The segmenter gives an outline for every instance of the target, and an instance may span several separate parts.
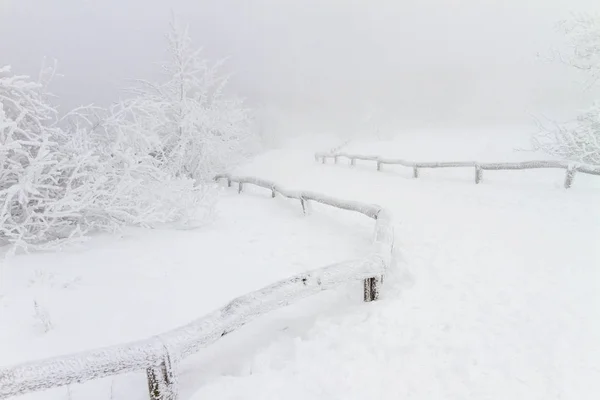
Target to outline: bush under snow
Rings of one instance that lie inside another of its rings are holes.
[[[13,74],[9,66],[0,67],[0,245],[13,244],[15,248],[44,248],[53,247],[94,230],[112,231],[126,224],[149,227],[172,222],[188,223],[193,219],[198,220],[200,211],[209,216],[215,197],[211,178],[241,158],[255,142],[249,112],[238,98],[224,95],[227,78],[219,73],[219,64],[211,64],[201,58],[199,51],[192,49],[189,35],[173,23],[168,38],[170,60],[161,66],[167,78],[161,83],[139,81],[130,98],[113,105],[109,110],[92,107],[79,108],[60,118],[47,90],[47,84],[56,68],[44,69],[39,81]]]
[[[142,152],[131,143],[134,137],[119,136],[121,132],[108,124],[97,123],[93,125],[75,121],[66,129],[60,128],[57,109],[49,101],[44,82],[35,82],[27,77],[13,74],[10,67],[1,67],[0,72],[0,198],[0,244],[10,243],[22,248],[36,248],[54,246],[74,237],[78,237],[91,230],[113,230],[123,225],[150,225],[185,220],[196,208],[206,191],[201,187],[195,186],[192,180],[185,178],[176,179],[158,167],[151,156]],[[87,119],[78,112],[68,117],[79,120]]]
[[[595,104],[578,116],[575,120],[565,123],[550,122],[550,125],[539,123],[540,131],[534,138],[534,146],[560,158],[586,163],[600,165],[600,104]]]

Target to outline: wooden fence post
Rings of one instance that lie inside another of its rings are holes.
[[[564,186],[567,189],[571,187],[573,182],[574,176],[577,170],[576,170],[575,166],[570,164],[567,168],[565,177]]]
[[[413,167],[413,178],[418,178],[419,176],[419,171],[418,167],[414,166],[416,167]]]
[[[170,356],[167,350],[164,361],[159,366],[147,368],[147,378],[150,397],[150,400],[178,400],[178,391],[176,385],[176,381]]]
[[[479,164],[475,164],[475,183],[478,184],[482,181],[482,170]]]
[[[303,212],[304,215],[308,215],[309,211],[309,207],[308,200],[303,197],[301,197],[300,200]]]
[[[369,278],[364,280],[364,301],[367,302],[375,301],[379,298],[380,284],[382,280],[381,277],[375,277]]]

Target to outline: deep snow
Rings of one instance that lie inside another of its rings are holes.
[[[248,173],[356,200],[376,202],[392,210],[396,218],[396,246],[400,251],[400,264],[383,290],[383,299],[379,303],[317,318],[317,322],[299,335],[282,338],[243,362],[235,375],[218,378],[200,388],[194,399],[365,399],[594,399],[600,395],[600,261],[600,183],[596,177],[577,176],[573,189],[562,189],[563,170],[484,172],[484,183],[475,186],[472,170],[427,170],[415,181],[409,168],[387,168],[378,174],[373,164],[362,164],[356,167],[314,164],[298,143],[294,152],[283,150],[269,154],[243,170]],[[351,143],[344,151],[425,160],[513,160],[537,158],[541,155],[514,152],[511,141],[495,141],[485,136],[470,140],[455,134],[445,136],[413,137],[388,143]],[[285,167],[273,169],[268,166],[281,164],[286,159]]]
[[[207,227],[190,231],[130,229],[118,237],[98,236],[83,245],[57,253],[41,253],[15,256],[2,262],[2,296],[0,300],[0,357],[2,365],[25,361],[144,338],[176,327],[219,308],[233,298],[294,274],[365,254],[370,248],[373,222],[366,218],[341,218],[345,213],[322,209],[319,216],[304,217],[300,203],[279,198],[271,200],[269,192],[249,189],[241,197],[233,190],[225,190],[218,207],[215,222]],[[74,386],[70,389],[72,398],[107,399],[112,385],[115,398],[146,398],[146,386],[141,373],[133,381],[124,376]],[[29,395],[22,398],[65,398],[67,388]],[[356,288],[353,297],[359,304],[363,289]],[[45,333],[44,313],[53,327]]]
[[[360,303],[360,286],[354,285],[314,297],[263,317],[185,362],[181,368],[182,398],[207,399],[399,399],[596,399],[600,393],[600,249],[600,178],[577,175],[572,189],[562,189],[564,170],[484,172],[482,185],[474,185],[472,170],[426,170],[415,180],[409,168],[387,167],[377,173],[373,164],[361,163],[356,167],[315,164],[312,151],[333,147],[336,142],[305,140],[266,154],[236,172],[274,180],[289,188],[321,191],[335,197],[379,203],[395,215],[398,264],[386,281],[380,302]],[[0,300],[0,352],[3,364],[144,337],[185,322],[222,305],[231,298],[294,273],[358,255],[367,250],[373,223],[361,216],[317,206],[310,217],[303,217],[298,203],[269,198],[269,193],[254,191],[239,196],[230,188],[225,194],[216,223],[205,229],[193,231],[130,231],[123,239],[99,237],[79,249],[56,254],[36,254],[12,258],[2,269],[4,297]],[[343,151],[427,161],[460,160],[500,161],[541,158],[512,149],[525,144],[504,132],[431,132],[426,135],[404,135],[391,142],[351,142]],[[70,399],[142,399],[147,397],[142,373],[70,387]],[[34,298],[47,309],[54,328],[44,335],[33,312]],[[64,388],[21,398],[65,399],[68,394]]]

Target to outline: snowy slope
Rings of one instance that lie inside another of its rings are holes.
[[[369,250],[373,224],[366,218],[342,218],[343,213],[329,212],[324,208],[320,216],[304,216],[299,203],[279,198],[273,200],[266,191],[254,193],[249,188],[242,196],[231,190],[223,193],[214,223],[204,228],[186,231],[160,230],[148,231],[131,229],[119,237],[99,236],[79,247],[58,253],[41,253],[17,256],[3,261],[0,303],[0,363],[4,365],[145,338],[179,326],[219,308],[233,298],[303,271],[363,255]],[[133,376],[124,376],[23,396],[22,399],[65,399],[68,392],[73,399],[143,399],[148,397],[143,371]],[[361,288],[355,288],[352,296],[358,304],[362,295]],[[253,343],[269,342],[269,335],[259,339],[249,339]],[[45,333],[44,319],[53,326]]]
[[[424,170],[416,181],[409,169],[390,167],[379,173],[372,164],[326,166],[314,163],[313,152],[325,150],[340,143],[324,138],[299,140],[262,156],[236,172],[274,180],[291,189],[317,190],[333,196],[377,203],[394,212],[399,263],[387,280],[380,302],[362,303],[358,284],[316,296],[258,319],[184,362],[180,369],[181,399],[399,399],[595,399],[600,393],[600,316],[600,248],[600,179],[577,175],[572,189],[562,189],[563,171],[485,171],[483,184],[474,185],[472,170]],[[144,337],[181,324],[218,307],[234,297],[293,273],[359,255],[368,249],[373,222],[356,215],[315,205],[312,216],[303,217],[297,203],[269,197],[268,193],[253,191],[238,196],[231,188],[225,192],[216,224],[198,231],[130,231],[121,239],[98,237],[80,249],[57,254],[36,254],[16,257],[3,266],[0,306],[0,349],[3,364]],[[436,132],[405,134],[390,142],[352,141],[343,151],[432,161],[453,160],[505,161],[537,158],[541,156],[512,151],[527,144],[518,136],[497,132]],[[25,399],[147,399],[143,372],[21,397]],[[32,306],[35,298],[47,309],[55,328],[43,334]]]
[[[482,185],[473,184],[473,171],[427,171],[414,181],[408,168],[377,173],[373,165],[355,167],[314,164],[309,146],[296,143],[294,151],[279,150],[244,168],[244,172],[342,197],[375,202],[391,209],[399,223],[395,232],[400,253],[400,264],[385,287],[382,301],[320,317],[303,331],[283,338],[257,351],[252,357],[241,357],[238,369],[201,385],[194,399],[472,399],[596,399],[600,393],[600,247],[600,181],[578,176],[572,189],[562,190],[563,171],[516,171],[485,173]],[[388,155],[422,160],[463,159],[491,160],[532,159],[535,155],[512,152],[514,140],[494,141],[485,137],[470,141],[460,136],[431,137],[407,136],[388,143],[352,143],[343,151]]]

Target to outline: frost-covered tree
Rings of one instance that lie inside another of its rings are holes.
[[[110,222],[118,225],[133,225],[149,227],[164,223],[177,222],[187,223],[194,219],[198,220],[202,211],[206,217],[214,202],[214,194],[209,186],[195,184],[194,180],[184,177],[176,177],[161,168],[160,164],[149,152],[155,145],[139,127],[131,124],[128,118],[129,109],[122,103],[118,103],[108,110],[96,109],[89,107],[77,110],[63,118],[69,134],[69,139],[65,146],[76,153],[92,155],[95,161],[95,171],[103,177],[101,190],[97,193],[96,202],[106,213]]]
[[[57,111],[47,100],[43,82],[35,82],[24,76],[15,75],[7,65],[0,69],[0,171],[0,242],[30,242],[47,237],[70,235],[74,229],[71,225],[68,216],[70,207],[65,200],[65,190],[72,182],[73,169],[77,167],[77,160],[72,160],[72,155],[60,147],[68,138],[55,124],[58,115]]]
[[[214,187],[207,182],[218,172],[226,168],[246,153],[254,141],[250,115],[240,99],[224,94],[228,78],[219,72],[221,63],[212,64],[201,57],[201,51],[193,49],[187,30],[172,23],[167,39],[170,59],[161,65],[167,79],[159,83],[140,81],[131,98],[116,104],[107,110],[93,107],[83,107],[72,111],[60,118],[46,87],[56,68],[44,68],[38,81],[14,74],[8,66],[0,69],[0,245],[9,243],[22,248],[52,247],[94,230],[115,230],[124,225],[153,226],[166,223],[198,221],[198,216],[208,216],[214,202]]]
[[[85,109],[76,110],[60,120],[46,89],[47,78],[52,76],[54,68],[44,69],[40,81],[33,81],[27,77],[13,74],[10,67],[0,67],[0,245],[9,243],[21,248],[51,247],[80,236],[91,230],[113,230],[124,225],[140,225],[145,226],[185,220],[202,200],[205,193],[189,179],[177,179],[160,168],[146,150],[150,145],[135,143],[138,137],[122,131],[118,112],[108,113],[99,110]]]
[[[229,78],[220,72],[221,62],[212,64],[203,58],[201,50],[193,48],[187,28],[181,28],[173,19],[167,38],[168,60],[160,65],[166,80],[158,83],[140,80],[137,87],[131,90],[135,97],[127,101],[128,121],[132,129],[142,128],[153,145],[151,153],[161,164],[163,169],[177,176],[187,177],[199,181],[207,180],[239,159],[253,143],[254,138],[249,111],[240,99],[225,94],[224,90]]]
[[[600,164],[600,103],[596,103],[582,112],[575,120],[564,123],[539,123],[540,131],[534,138],[534,145],[538,148],[563,158],[587,163]],[[600,15],[579,15],[558,24],[561,30],[565,35],[568,50],[555,52],[557,58],[562,62],[587,74],[590,85],[597,85],[600,78]]]
[[[555,52],[557,58],[566,64],[584,72],[588,75],[592,83],[596,83],[600,78],[600,14],[578,14],[567,20],[561,21],[558,26],[560,30],[565,36],[566,40],[567,50],[559,51]]]

